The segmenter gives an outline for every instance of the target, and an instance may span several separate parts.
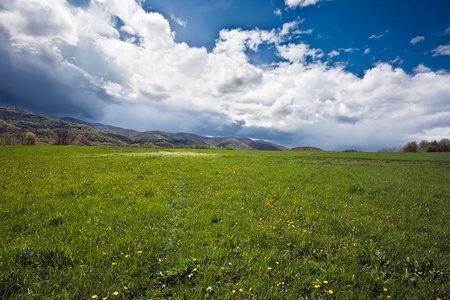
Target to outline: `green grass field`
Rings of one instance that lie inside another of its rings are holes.
[[[167,150],[52,146],[0,147],[0,299],[212,299],[450,299],[450,155],[436,153],[390,153],[277,152],[198,150]]]

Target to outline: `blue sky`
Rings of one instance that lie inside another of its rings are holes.
[[[233,135],[265,139],[288,146],[315,146],[330,150],[353,148],[374,151],[382,148],[399,146],[412,140],[450,138],[450,2],[446,0],[398,0],[394,1],[380,0],[191,0],[3,0],[0,7],[0,103],[31,109],[48,115],[67,116],[139,130],[160,130],[224,136]]]
[[[247,30],[258,28],[265,30],[282,27],[284,23],[302,19],[301,30],[313,29],[312,33],[294,37],[326,52],[338,51],[339,55],[326,59],[332,62],[347,63],[347,69],[360,75],[378,62],[391,62],[409,72],[422,63],[433,70],[450,70],[450,58],[443,56],[433,56],[432,50],[450,41],[449,36],[445,33],[450,27],[450,2],[445,0],[422,1],[418,0],[398,0],[394,1],[380,0],[340,0],[326,1],[302,8],[288,8],[282,0],[262,1],[248,0],[216,1],[200,0],[190,1],[176,0],[172,1],[157,0],[145,2],[143,6],[148,10],[162,13],[169,21],[176,34],[176,40],[197,47],[205,47],[210,51],[215,47],[215,40],[219,38],[219,32],[223,29],[241,28]],[[253,56],[267,63],[278,61],[276,56],[269,52],[267,53],[249,53]],[[418,37],[423,37],[412,44],[411,40]],[[182,22],[181,26],[177,20]]]

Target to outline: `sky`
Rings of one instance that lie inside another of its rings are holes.
[[[67,116],[141,131],[156,130],[193,133],[208,136],[236,136],[263,139],[289,147],[312,146],[328,150],[352,149],[370,151],[401,146],[411,141],[450,139],[450,2],[446,0],[125,0],[1,0],[0,5],[0,104],[28,109],[50,116]]]

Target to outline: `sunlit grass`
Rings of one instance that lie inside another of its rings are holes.
[[[0,294],[2,298],[133,299],[308,299],[445,299],[450,292],[449,234],[450,160],[448,154],[417,154],[280,152],[185,150],[157,152],[147,149],[115,149],[39,146],[39,147],[0,147],[0,237]]]

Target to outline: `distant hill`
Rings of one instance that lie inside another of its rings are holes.
[[[140,132],[134,130],[128,129],[123,129],[123,128],[106,125],[99,123],[93,123],[87,122],[74,118],[67,117],[63,117],[62,120],[67,121],[73,123],[85,125],[106,133],[108,133],[120,135],[131,138],[132,137],[140,133]]]
[[[310,147],[309,146],[305,147],[295,147],[290,150],[297,151],[323,151],[322,149],[314,147]]]
[[[157,131],[146,131],[132,137],[136,142],[149,142],[153,143],[164,142],[172,144],[175,146],[186,146],[202,148],[222,148],[231,147],[237,150],[268,150],[277,151],[284,150],[286,147],[261,140],[253,140],[248,138],[230,137],[205,137],[193,134],[185,133],[172,133]]]
[[[65,144],[92,145],[107,145],[124,146],[130,144],[132,140],[124,136],[103,132],[82,124],[74,123],[55,118],[45,116],[38,113],[23,109],[0,105],[0,145],[21,145],[27,132],[30,132],[36,135],[38,144],[53,144],[57,142],[58,133],[64,133],[66,136]]]
[[[64,120],[74,123],[86,125],[104,132],[123,135],[132,139],[134,143],[142,143],[140,144],[150,143],[159,146],[187,147],[210,148],[221,148],[232,147],[237,150],[268,150],[277,151],[284,150],[286,147],[265,141],[261,140],[254,140],[249,138],[229,137],[205,137],[194,134],[186,133],[172,133],[160,131],[152,131],[140,132],[133,130],[101,124],[102,123],[91,123],[72,118],[61,118]]]
[[[20,144],[27,132],[31,132],[35,134],[40,144],[53,144],[57,139],[58,133],[63,129],[69,131],[71,138],[71,143],[76,144],[99,145],[113,145],[124,146],[129,145],[168,148],[174,147],[181,148],[221,148],[231,147],[237,150],[265,150],[278,151],[286,149],[286,147],[262,140],[256,140],[248,138],[234,137],[205,137],[194,134],[186,133],[171,133],[159,131],[149,131],[143,132],[106,125],[99,123],[92,123],[69,117],[61,118],[55,118],[49,117],[27,110],[6,106],[0,105],[0,144]]]

